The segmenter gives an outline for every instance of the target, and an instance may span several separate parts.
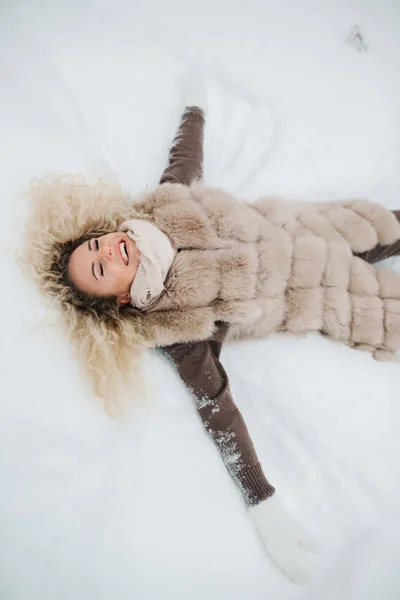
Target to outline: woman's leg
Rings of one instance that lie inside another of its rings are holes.
[[[379,244],[370,250],[362,253],[357,254],[355,255],[359,257],[372,264],[381,260],[394,256],[400,255],[400,239],[393,243],[389,245],[383,246]],[[393,212],[399,222],[400,222],[400,210],[396,210],[391,212]]]

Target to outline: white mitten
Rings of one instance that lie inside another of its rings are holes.
[[[268,554],[277,567],[290,579],[296,583],[305,584],[310,579],[315,567],[316,554],[318,550],[318,544],[304,532],[300,523],[290,515],[275,493],[273,496],[250,508],[249,512],[254,522]]]
[[[200,72],[196,70],[193,70],[186,72],[181,81],[180,87],[181,89],[181,94],[185,107],[197,106],[205,112],[207,108],[207,92],[204,78]]]

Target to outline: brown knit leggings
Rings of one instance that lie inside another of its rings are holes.
[[[379,261],[393,256],[400,255],[400,239],[392,244],[385,246],[379,244],[370,250],[365,252],[356,254],[358,256],[371,264]],[[396,217],[400,223],[400,210],[394,210],[393,213]]]

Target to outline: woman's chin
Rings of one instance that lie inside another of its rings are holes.
[[[127,238],[127,242],[126,242],[128,250],[128,255],[129,261],[128,266],[132,267],[132,266],[136,265],[138,252],[136,244],[128,235]]]

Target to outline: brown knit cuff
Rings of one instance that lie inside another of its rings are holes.
[[[260,462],[254,466],[235,474],[235,478],[236,478],[248,505],[253,506],[272,496],[276,489],[269,483],[264,474]]]
[[[191,115],[191,116],[199,118],[204,122],[205,120],[205,113],[203,109],[197,106],[193,105],[189,105],[185,107],[185,111],[183,117],[184,119],[190,111]]]

